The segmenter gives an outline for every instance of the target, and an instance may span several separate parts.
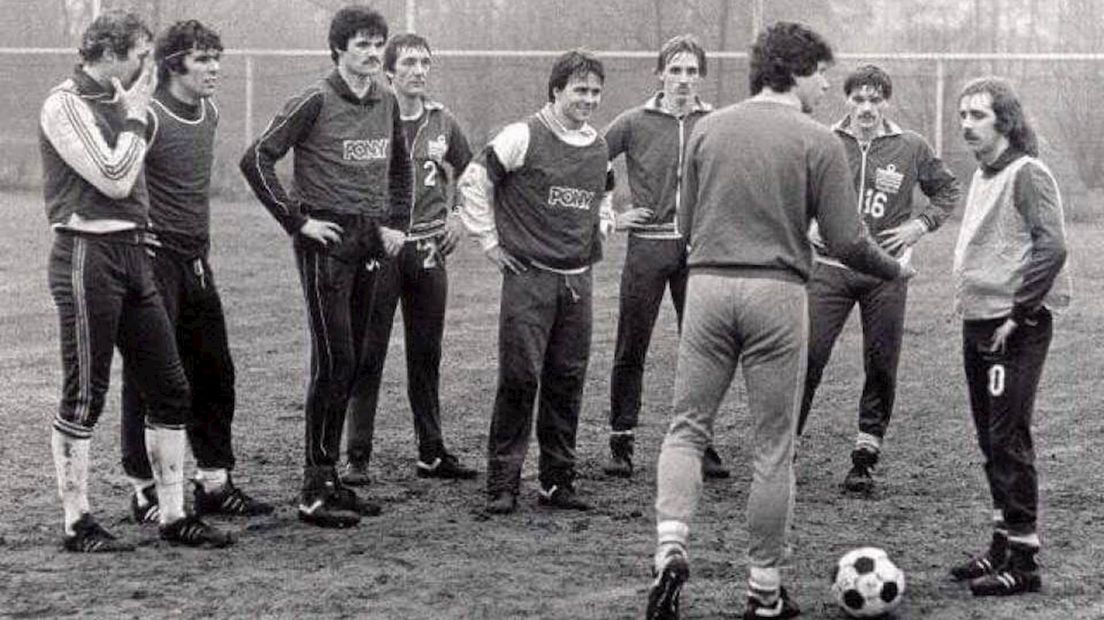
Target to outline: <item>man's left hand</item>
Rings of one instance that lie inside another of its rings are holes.
[[[878,235],[882,248],[891,253],[895,253],[913,245],[928,231],[926,226],[920,219],[912,219],[902,225],[882,231]]]
[[[453,252],[456,248],[462,235],[462,230],[463,226],[459,216],[455,216],[448,217],[445,230],[445,234],[442,239],[439,246],[439,251],[443,256],[447,256]]]
[[[384,250],[388,257],[394,257],[400,252],[406,239],[406,235],[401,231],[382,226],[379,229],[380,238],[382,242]]]
[[[990,345],[990,352],[999,354],[1004,353],[1007,341],[1017,327],[1017,323],[1012,318],[1008,318],[994,331]]]

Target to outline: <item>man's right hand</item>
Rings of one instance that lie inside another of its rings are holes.
[[[617,213],[615,220],[615,229],[619,231],[635,228],[645,223],[654,216],[653,210],[641,207],[637,208],[631,208],[621,212]]]
[[[902,264],[897,279],[902,280],[907,280],[912,278],[917,275],[918,272],[917,269],[910,264]]]
[[[338,224],[328,221],[308,218],[299,229],[298,233],[319,243],[324,246],[328,246],[331,242],[336,243],[340,243],[343,230]]]
[[[151,55],[145,59],[137,77],[128,90],[124,89],[118,78],[112,78],[112,83],[124,109],[126,118],[147,122],[147,114],[148,106],[157,86],[157,78],[156,65]]]
[[[526,265],[521,261],[504,250],[497,245],[485,251],[487,258],[496,265],[501,273],[521,273],[527,270]]]

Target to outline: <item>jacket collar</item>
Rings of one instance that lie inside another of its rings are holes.
[[[831,127],[835,131],[847,135],[858,140],[858,136],[853,128],[850,115],[846,115]],[[904,132],[902,128],[888,118],[883,117],[882,122],[883,133],[877,138],[899,135]]]
[[[72,79],[78,93],[83,97],[89,99],[108,101],[113,100],[117,94],[112,86],[105,86],[98,82],[84,70],[83,66],[78,64],[75,68]]]
[[[654,95],[647,100],[644,105],[644,109],[648,111],[661,113],[670,116],[675,116],[663,108],[661,101],[664,94],[663,91],[657,91]],[[702,114],[713,110],[713,106],[710,104],[701,100],[700,97],[695,97],[694,101],[687,112],[687,116],[694,114]]]
[[[362,103],[368,101],[379,101],[382,97],[382,93],[384,87],[377,77],[373,76],[370,80],[370,86],[363,98],[358,98],[351,90],[339,72],[336,66],[326,78],[326,80],[340,97],[349,101],[356,103]]]
[[[981,163],[980,167],[984,176],[989,177],[997,174],[1019,158],[1026,156],[1024,152],[1009,145],[998,157],[992,164],[987,164]]]

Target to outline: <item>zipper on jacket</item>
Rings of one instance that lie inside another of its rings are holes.
[[[675,211],[673,221],[675,234],[680,234],[678,222],[681,203],[681,185],[683,173],[684,147],[685,119],[689,116],[689,112],[686,116],[677,119],[679,130],[678,152],[676,178]]]
[[[858,209],[860,216],[864,215],[864,211],[863,207],[866,193],[865,177],[866,178],[867,155],[873,140],[865,143],[856,139],[859,146],[861,155],[860,174],[858,193]]]
[[[412,174],[411,195],[411,205],[410,216],[408,224],[408,232],[413,229],[415,222],[415,216],[416,198],[418,189],[417,184],[417,168],[415,156],[415,148],[418,139],[422,131],[428,124],[430,110],[423,107],[423,112],[421,121],[408,147],[408,156],[410,160]]]

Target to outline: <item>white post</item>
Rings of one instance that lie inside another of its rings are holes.
[[[245,57],[245,96],[244,131],[244,147],[248,148],[253,140],[253,107],[254,75],[253,56],[247,54]]]
[[[935,101],[936,105],[934,138],[934,147],[936,156],[942,158],[943,156],[943,127],[944,113],[943,109],[945,98],[945,66],[943,58],[938,58],[936,62],[936,78]]]
[[[407,32],[415,33],[416,21],[416,0],[405,0],[405,27]]]
[[[101,0],[92,0],[91,5],[92,20],[94,21],[101,13]]]

